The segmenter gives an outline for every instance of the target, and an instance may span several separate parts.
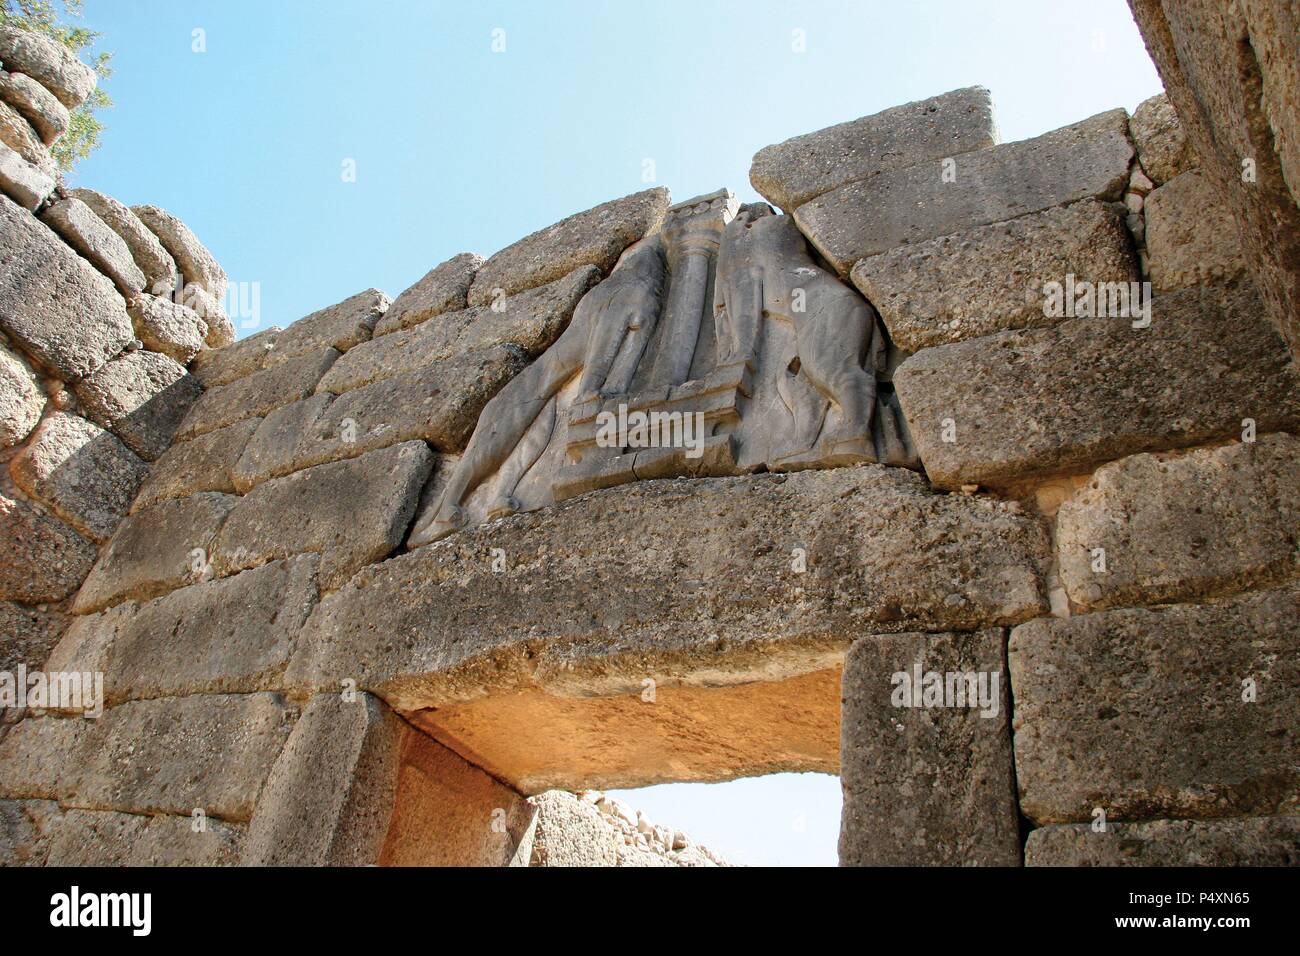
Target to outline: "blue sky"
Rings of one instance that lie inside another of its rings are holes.
[[[238,283],[259,283],[261,321],[240,331],[285,324],[373,285],[395,296],[436,264],[461,251],[490,254],[529,232],[606,200],[645,188],[646,159],[653,161],[655,180],[681,199],[728,185],[745,200],[756,199],[746,176],[756,150],[781,139],[963,86],[984,85],[991,89],[1004,142],[1033,136],[1119,105],[1130,110],[1161,87],[1124,0],[748,0],[591,0],[587,2],[441,2],[404,0],[85,0],[85,20],[116,53],[103,147],[72,180],[128,202],[160,204],[187,221]],[[833,862],[839,788],[834,778],[805,776],[712,787],[655,788],[638,801],[656,821],[683,829],[746,862]],[[804,828],[775,840],[771,824],[803,812]],[[193,52],[195,30],[202,30],[207,52]],[[347,160],[355,161],[356,182],[343,181]]]

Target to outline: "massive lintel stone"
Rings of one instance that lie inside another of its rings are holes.
[[[994,145],[998,139],[990,93],[982,87],[969,87],[900,106],[762,148],[754,157],[749,177],[756,192],[788,212],[826,192],[891,170],[900,169]]]
[[[46,404],[46,395],[31,367],[22,355],[0,346],[0,449],[12,447],[25,439],[38,424]]]
[[[842,866],[890,866],[1019,865],[1021,855],[1009,719],[1009,693],[1004,657],[1005,631],[994,629],[974,633],[874,635],[858,639],[848,651],[843,680],[844,713],[841,734],[841,777],[844,794],[838,858]],[[937,674],[938,698],[930,698],[931,674]]]
[[[337,589],[361,567],[388,556],[402,541],[435,458],[423,442],[412,441],[345,461],[325,464],[260,484],[234,506],[214,545],[213,564],[218,574],[229,574],[297,554],[313,552],[321,554],[320,581],[322,591]]]
[[[304,555],[225,578],[186,587],[141,605],[122,604],[100,614],[79,618],[50,657],[48,669],[69,672],[98,672],[103,673],[105,702],[111,706],[126,700],[199,694],[244,693],[277,689],[301,626],[316,603],[317,555]]]
[[[395,444],[418,439],[445,453],[463,450],[485,405],[503,386],[527,365],[527,355],[514,346],[503,345],[436,363],[344,393],[338,397],[323,392],[270,413],[257,430],[232,472],[236,487],[244,493],[264,481],[327,462],[351,458]]]
[[[1293,586],[1211,605],[1175,605],[1161,610],[1125,609],[1029,622],[1013,630],[1008,653],[1015,706],[1015,760],[1022,813],[1037,824],[1091,822],[1098,806],[1114,821],[1300,813],[1300,698],[1300,638],[1294,625],[1300,614],[1300,588]]]
[[[1076,318],[1047,329],[1011,332],[924,350],[905,361],[895,372],[894,384],[927,473],[936,486],[949,489],[972,483],[995,487],[1088,467],[1136,452],[1189,446],[1241,434],[1244,419],[1254,419],[1259,432],[1300,428],[1300,394],[1295,367],[1278,336],[1262,316],[1257,295],[1245,284],[1184,290],[1154,299],[1150,327],[1132,328],[1139,319]]]
[[[670,202],[668,189],[657,187],[619,199],[609,201],[538,231],[496,253],[478,269],[468,294],[468,304],[472,306],[488,305],[502,296],[509,296],[559,279],[585,266],[596,266],[606,275],[627,247],[656,229],[662,221]]]
[[[258,803],[242,861],[245,865],[350,866],[373,864],[395,865],[484,866],[527,865],[530,846],[525,846],[534,813],[532,807],[517,794],[414,729],[373,696],[359,692],[346,701],[338,692],[313,696],[274,767]]]
[[[292,726],[292,712],[278,695],[261,693],[248,695],[209,695],[130,702],[107,709],[99,719],[51,716],[22,720],[0,742],[0,796],[21,799],[57,799],[65,807],[190,816],[198,808],[209,816],[236,822],[249,821],[260,789]]]
[[[183,222],[168,212],[152,205],[132,206],[132,211],[156,236],[178,266],[186,283],[197,285],[217,300],[223,299],[226,294],[228,282],[226,274],[214,257]]]
[[[1202,173],[1192,170],[1181,174],[1158,188],[1146,197],[1144,208],[1146,245],[1149,257],[1149,268],[1153,291],[1160,293],[1190,286],[1230,281],[1244,274],[1246,269],[1235,224],[1214,188]]]
[[[552,283],[500,301],[494,306],[483,306],[443,315],[407,330],[382,336],[355,348],[337,362],[321,380],[316,391],[339,393],[424,367],[436,362],[501,345],[515,345],[533,359],[547,349],[564,332],[580,300],[600,279],[600,270],[589,266],[577,270]]]
[[[472,253],[461,253],[435,267],[414,285],[400,294],[374,328],[375,337],[406,329],[446,312],[462,311],[468,307],[468,294],[474,275],[484,262],[483,257]]]
[[[0,141],[0,192],[28,211],[34,211],[50,194],[57,183],[53,177],[28,161],[5,144]]]
[[[65,46],[49,38],[34,32],[22,30],[9,24],[0,24],[0,60],[8,70],[25,74],[38,82],[56,96],[65,107],[72,110],[81,105],[96,87],[96,75],[92,69],[79,61],[74,53]]]
[[[851,279],[881,314],[894,343],[905,353],[1012,329],[1052,326],[1062,320],[1047,315],[1045,285],[1065,282],[1068,273],[1090,282],[1134,282],[1140,278],[1124,222],[1116,208],[1090,200],[924,242],[904,245],[856,263]]]
[[[1127,115],[1122,109],[1110,111],[1033,139],[997,146],[889,172],[835,189],[799,207],[793,215],[801,231],[843,277],[860,260],[908,242],[918,242],[1088,198],[1119,200],[1127,183],[1133,150],[1127,135]]]
[[[275,346],[267,355],[267,367],[305,353],[315,353],[327,348],[332,348],[342,353],[371,338],[375,324],[387,311],[390,301],[384,292],[372,288],[359,293],[339,303],[317,311],[295,322],[280,332],[276,339]]]
[[[234,467],[263,419],[248,419],[202,435],[188,441],[176,443],[152,465],[131,506],[131,511],[135,512],[164,500],[185,497],[201,492],[235,493]]]
[[[245,419],[264,417],[277,408],[306,397],[312,393],[321,378],[340,356],[332,347],[322,351],[299,356],[226,384],[208,388],[194,404],[177,432],[177,440],[187,440]]]
[[[1097,608],[1193,600],[1279,583],[1300,574],[1296,535],[1300,525],[1300,440],[1286,434],[1262,435],[1258,441],[1192,451],[1184,457],[1165,459],[1146,453],[1101,466],[1086,487],[1059,508],[1057,534],[1061,580],[1075,605]]]
[[[134,212],[114,198],[90,189],[81,188],[71,191],[69,195],[83,202],[125,242],[136,264],[144,274],[149,292],[161,296],[169,296],[178,286],[179,272],[175,262],[156,237]]]
[[[206,578],[210,573],[210,550],[217,533],[237,499],[223,494],[203,493],[187,498],[162,502],[131,515],[123,522],[105,548],[78,593],[73,606],[75,613],[85,614],[100,610],[128,599],[147,600]]]
[[[44,210],[41,215],[43,221],[61,235],[66,242],[114,282],[123,295],[130,296],[141,292],[145,286],[145,277],[141,269],[137,266],[125,241],[120,237],[84,203],[74,197],[57,201]]]
[[[1042,528],[1012,505],[983,498],[936,496],[911,472],[874,466],[746,478],[652,481],[582,496],[545,511],[523,514],[465,532],[365,570],[313,612],[286,679],[290,688],[332,690],[344,675],[384,697],[449,746],[525,792],[574,787],[639,785],[666,779],[719,779],[756,772],[835,769],[838,764],[839,663],[850,640],[863,633],[1008,624],[1045,612],[1038,570],[1047,550]],[[645,702],[646,679],[657,682],[657,704]]]
[[[121,351],[135,338],[124,301],[110,281],[74,252],[45,225],[9,200],[0,196],[0,328],[61,379],[72,381],[85,377]]]
[[[95,561],[95,545],[60,521],[34,506],[0,495],[0,537],[7,545],[0,554],[0,599],[35,604],[58,601],[75,591]]]
[[[193,816],[158,815],[154,816],[106,811],[70,810],[58,817],[49,828],[49,850],[45,865],[74,867],[207,866],[232,866],[236,864],[246,832],[246,826],[213,819],[205,820],[199,828]]]
[[[87,416],[116,435],[139,456],[147,461],[155,460],[168,449],[178,428],[202,393],[201,385],[175,360],[161,353],[139,350],[110,361],[74,387],[75,394]]]
[[[1091,824],[1051,825],[1032,830],[1025,845],[1026,866],[1214,866],[1221,867],[1300,866],[1300,816],[1266,816],[1206,821],[1162,820],[1145,823],[1108,823],[1105,831],[1095,831]]]
[[[21,73],[11,73],[0,69],[0,98],[25,118],[34,127],[44,146],[50,146],[66,131],[69,121],[68,109],[48,90],[30,77]]]
[[[282,329],[277,326],[272,327],[220,348],[202,351],[193,361],[190,371],[208,389],[227,384],[252,375],[267,368]]]
[[[1163,93],[1143,101],[1135,110],[1130,120],[1130,130],[1142,168],[1157,187],[1198,166],[1197,159],[1188,142],[1173,106]]]
[[[103,542],[110,536],[126,513],[133,497],[148,471],[148,466],[111,434],[80,417],[64,413],[55,413],[45,419],[30,442],[11,462],[10,471],[16,483],[33,498],[40,501],[84,535],[97,542]]]

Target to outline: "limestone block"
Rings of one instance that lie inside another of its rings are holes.
[[[178,288],[179,272],[175,262],[156,237],[130,209],[110,196],[87,188],[77,188],[68,194],[84,203],[126,243],[137,265],[145,276],[147,290],[158,296],[168,296]]]
[[[73,388],[86,415],[115,434],[145,461],[154,461],[170,446],[173,436],[202,393],[201,385],[175,360],[160,353],[139,349],[107,363]]]
[[[339,393],[430,365],[433,361],[444,360],[501,345],[517,345],[532,359],[546,350],[567,327],[580,300],[601,278],[598,269],[588,266],[549,284],[500,301],[495,310],[490,305],[440,316],[437,322],[427,322],[407,330],[379,337],[348,352],[321,380],[317,390]]]
[[[56,184],[54,177],[29,162],[0,141],[0,192],[28,211],[33,211],[50,195]]]
[[[891,170],[900,169],[994,145],[998,139],[990,93],[982,87],[971,87],[910,103],[763,148],[754,157],[749,179],[757,193],[788,212],[826,192]]]
[[[67,616],[56,611],[46,610],[0,600],[0,670],[14,674],[18,665],[23,663],[30,671],[41,668],[70,621]]]
[[[145,275],[136,264],[126,243],[84,203],[74,197],[55,202],[41,213],[41,219],[58,233],[73,248],[113,281],[121,292],[128,297],[141,292],[145,286]]]
[[[1136,282],[1140,278],[1129,238],[1117,209],[1092,200],[1085,201],[923,242],[904,245],[860,261],[852,270],[853,282],[880,313],[896,346],[907,352],[1013,329],[1053,326],[1062,320],[1046,314],[1046,283],[1065,283],[1067,274],[1092,282]]]
[[[72,609],[79,614],[92,613],[127,599],[146,600],[204,579],[210,574],[209,559],[217,533],[237,499],[223,494],[203,493],[188,498],[166,501],[132,514],[123,522],[106,547],[77,595]]]
[[[71,110],[80,105],[96,87],[96,75],[92,69],[79,61],[68,48],[45,36],[6,24],[0,26],[0,60],[8,70],[25,74],[38,82],[56,96],[64,106]]]
[[[247,419],[202,435],[191,440],[174,444],[152,465],[131,506],[131,511],[135,512],[167,499],[182,498],[201,492],[235,493],[234,467],[263,419]]]
[[[1183,290],[1154,299],[1150,327],[1132,328],[1135,319],[1076,318],[1047,329],[1010,332],[923,350],[905,361],[895,372],[894,384],[927,473],[937,487],[954,489],[968,483],[997,487],[1030,477],[1077,470],[1141,451],[1188,446],[1240,435],[1245,417],[1255,419],[1259,432],[1300,427],[1300,390],[1286,349],[1262,316],[1257,295],[1245,284]]]
[[[8,448],[24,440],[38,423],[46,403],[46,395],[32,369],[22,355],[0,346],[0,448]]]
[[[390,554],[402,541],[414,512],[420,491],[432,467],[434,457],[423,442],[409,442],[346,461],[326,464],[260,484],[234,506],[214,545],[213,564],[218,574],[228,574],[308,551],[321,554],[320,580],[322,591],[339,588],[358,569]]]
[[[97,542],[106,541],[125,515],[138,487],[148,473],[148,466],[115,437],[92,423],[77,416],[59,412],[47,417],[28,444],[11,462],[10,471],[15,481],[28,495],[44,504],[83,535]]]
[[[208,389],[246,377],[266,368],[269,357],[282,330],[274,326],[223,347],[203,351],[194,359],[190,371]]]
[[[95,546],[71,528],[34,506],[0,495],[0,538],[7,544],[0,556],[0,600],[14,600],[30,604],[39,604],[61,600],[77,589],[95,561]]]
[[[1050,825],[1031,831],[1024,850],[1026,866],[1128,866],[1159,867],[1212,866],[1225,867],[1300,866],[1300,816],[1264,816],[1202,821],[1180,820],[1161,820],[1144,823],[1109,823],[1105,832],[1095,832],[1090,824]]]
[[[70,382],[82,378],[119,353],[135,337],[123,301],[111,282],[62,242],[53,231],[18,206],[0,196],[0,328],[58,376]]]
[[[1210,183],[1200,172],[1193,170],[1181,174],[1158,188],[1146,198],[1144,209],[1151,281],[1156,293],[1197,285],[1225,282],[1245,274],[1246,268],[1234,222]]]
[[[147,349],[166,355],[182,365],[188,365],[204,346],[208,331],[207,322],[191,309],[173,301],[146,293],[142,293],[128,301],[128,313],[131,317],[136,335]]]
[[[57,176],[57,165],[32,125],[17,111],[0,98],[0,142],[18,154],[21,158],[49,176]]]
[[[595,266],[607,275],[623,250],[658,227],[667,211],[670,201],[668,190],[658,187],[604,203],[533,233],[493,255],[477,271],[468,294],[468,304],[474,306],[487,305],[502,295],[508,296],[555,281],[585,266]]]
[[[157,236],[164,249],[170,254],[178,267],[187,285],[196,284],[218,301],[226,296],[228,280],[226,275],[210,252],[181,220],[157,206],[143,205],[131,207],[136,216]]]
[[[858,639],[848,651],[843,678],[844,711],[841,732],[841,777],[844,793],[839,852],[841,866],[928,866],[1020,865],[1021,852],[1011,745],[1008,684],[1004,658],[1005,631],[994,629],[972,633],[873,635]],[[931,699],[929,686],[938,686],[938,695]]]
[[[1022,813],[1036,823],[1091,822],[1098,806],[1114,821],[1296,813],[1300,806],[1300,749],[1295,728],[1300,727],[1300,640],[1294,624],[1300,612],[1300,590],[1293,586],[1211,605],[1177,605],[1161,609],[1127,609],[1032,621],[1013,630],[1008,653],[1014,702],[1015,760]]]
[[[67,130],[69,122],[69,111],[51,92],[27,75],[0,70],[0,98],[25,118],[36,131],[44,145],[50,146]]]
[[[246,695],[208,695],[129,702],[106,710],[99,719],[48,716],[20,721],[0,742],[0,796],[59,799],[64,806],[145,814],[176,814],[188,817],[197,808],[209,816],[233,822],[248,822],[264,781],[291,728],[293,713],[278,695],[261,693]]]
[[[1084,489],[1060,506],[1057,535],[1061,580],[1075,605],[1098,608],[1192,600],[1279,583],[1300,573],[1300,556],[1295,538],[1300,524],[1300,494],[1295,477],[1300,473],[1300,440],[1286,434],[1261,435],[1258,441],[1192,451],[1183,457],[1166,460],[1154,455],[1137,455],[1101,466]]]
[[[232,866],[236,864],[247,829],[245,825],[228,823],[217,819],[205,819],[202,829],[196,829],[193,816],[144,816],[137,814],[73,809],[63,813],[50,829],[47,865],[84,867],[161,866]]]
[[[390,301],[385,293],[372,287],[337,304],[315,312],[295,322],[279,334],[275,347],[268,355],[268,365],[302,354],[332,348],[342,353],[370,339],[376,322],[388,309]]]
[[[532,856],[529,865],[535,867],[610,867],[618,865],[621,837],[596,806],[562,791],[550,791],[528,799],[537,808],[537,824],[534,836]]]
[[[533,818],[532,808],[519,796],[409,726],[379,700],[363,692],[346,701],[336,692],[312,697],[274,767],[258,803],[243,856],[244,865],[352,866],[369,864],[443,866],[508,865]]]
[[[234,342],[236,334],[233,324],[225,311],[223,303],[195,283],[189,283],[175,295],[176,301],[195,312],[207,323],[208,332],[204,343],[211,348],[221,348]]]
[[[176,436],[178,440],[186,440],[248,418],[264,417],[277,408],[306,397],[312,393],[321,378],[340,355],[330,347],[320,352],[305,354],[223,385],[208,388],[189,411]]]
[[[49,852],[49,828],[61,816],[57,802],[43,800],[0,800],[0,866],[44,866]]]
[[[378,336],[412,327],[442,313],[460,311],[467,308],[469,291],[474,275],[484,262],[483,257],[472,253],[461,253],[435,267],[418,282],[400,294],[374,327],[374,334]]]
[[[104,697],[109,706],[131,699],[277,690],[299,631],[317,600],[315,578],[318,556],[304,555],[236,575],[183,588],[139,606],[119,605],[111,611],[79,619],[50,659],[52,668],[70,671],[101,671],[104,676]]]
[[[315,453],[315,445],[305,438],[335,399],[331,393],[318,393],[274,410],[261,420],[231,471],[231,478],[236,489],[243,495],[264,481],[288,475],[299,469],[299,454]],[[336,445],[346,452],[352,452],[356,442],[348,443],[343,439],[356,434],[352,427],[345,434],[341,428],[332,435]],[[351,457],[361,451],[338,456]],[[326,457],[314,464],[330,460]]]
[[[1173,106],[1165,94],[1161,93],[1145,100],[1137,107],[1130,119],[1130,130],[1142,168],[1157,187],[1198,165],[1196,156],[1189,144]]]
[[[1127,113],[1113,110],[1041,136],[892,171],[835,189],[799,207],[793,215],[801,231],[843,277],[857,261],[909,242],[917,242],[1024,215],[1087,198],[1118,201],[1127,185],[1133,150],[1127,136]]]

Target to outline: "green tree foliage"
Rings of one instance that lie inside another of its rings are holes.
[[[0,23],[10,23],[17,27],[41,33],[58,41],[79,57],[101,35],[74,22],[82,16],[82,0],[18,0],[0,0]],[[94,54],[89,64],[98,76],[101,82],[85,103],[71,113],[68,131],[51,147],[51,153],[62,170],[68,171],[99,147],[103,126],[97,114],[114,104],[102,87],[102,81],[111,75],[111,51]]]

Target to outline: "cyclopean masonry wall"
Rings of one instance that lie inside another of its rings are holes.
[[[720,191],[675,205],[662,188],[611,201],[525,238],[490,258],[456,255],[393,301],[371,289],[290,325],[195,355],[188,375],[202,387],[118,522],[102,520],[104,547],[86,555],[49,670],[103,673],[104,716],[22,714],[0,741],[0,842],[11,861],[283,864],[710,865],[714,856],[589,790],[791,771],[839,773],[844,785],[842,864],[1296,863],[1300,792],[1297,776],[1297,371],[1228,238],[1200,235],[1208,208],[1195,161],[1166,102],[1113,111],[1022,143],[999,144],[986,91],[970,88],[769,146],[755,158],[751,184],[783,212]],[[633,417],[704,424],[696,447],[631,429],[603,430]],[[1070,286],[1069,308],[1052,309],[1051,282]],[[1156,298],[1118,298],[1149,278]]]

